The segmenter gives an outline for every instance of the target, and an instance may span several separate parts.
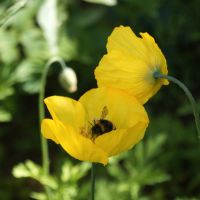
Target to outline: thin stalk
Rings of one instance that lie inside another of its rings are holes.
[[[182,82],[175,78],[171,76],[167,75],[160,74],[159,72],[155,72],[154,74],[154,78],[157,78],[166,79],[176,84],[184,91],[190,102],[191,103],[194,116],[195,120],[196,127],[198,135],[199,140],[200,138],[200,123],[199,114],[195,100],[190,91]]]
[[[39,125],[40,127],[41,123],[45,116],[45,112],[43,100],[44,100],[45,92],[46,80],[49,69],[51,65],[51,62],[48,62],[45,66],[42,76],[41,81],[41,85],[39,93]],[[49,162],[48,147],[47,140],[41,135],[41,139],[42,161],[43,171],[45,175],[48,175],[49,173]]]
[[[53,62],[59,62],[62,69],[62,71],[65,67],[66,66],[63,60],[59,58],[53,58],[46,64],[42,75],[41,81],[41,85],[39,93],[39,126],[40,126],[42,121],[45,117],[45,110],[43,101],[45,97],[45,91],[47,75],[50,67]],[[43,170],[45,175],[48,175],[49,173],[49,162],[48,147],[47,140],[41,135],[41,144],[42,156]]]
[[[46,81],[49,69],[52,63],[57,62],[59,63],[63,71],[66,66],[65,63],[62,59],[58,57],[54,57],[45,65],[44,70],[42,74],[41,81],[41,87],[40,87],[38,103],[39,109],[39,128],[40,126],[42,121],[45,117],[45,110],[43,101],[45,97],[45,93]],[[41,145],[42,163],[43,172],[45,176],[49,176],[49,159],[48,144],[46,139],[40,133]],[[51,189],[46,186],[45,185],[45,189],[48,199],[50,200],[51,198]]]
[[[41,123],[45,116],[45,112],[43,100],[44,100],[45,92],[46,80],[49,69],[51,65],[51,61],[49,61],[45,66],[42,76],[41,81],[41,87],[40,87],[38,103],[39,103],[39,128],[41,124]],[[49,160],[48,145],[47,141],[40,133],[41,145],[42,163],[43,172],[45,176],[49,176]],[[48,198],[50,200],[51,198],[51,192],[49,187],[45,186],[45,190]]]
[[[95,200],[95,163],[92,163],[91,170],[91,200]]]

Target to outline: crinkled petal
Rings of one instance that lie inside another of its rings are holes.
[[[108,38],[107,49],[108,53],[114,50],[116,51],[120,51],[124,53],[129,55],[130,54],[135,57],[142,58],[146,58],[146,49],[143,43],[141,38],[137,37],[131,29],[132,28],[128,27],[120,26],[121,27],[116,27]]]
[[[57,127],[54,121],[50,119],[45,119],[42,121],[41,128],[41,132],[45,138],[53,140],[55,143],[59,144],[59,142],[57,138],[56,139]]]
[[[158,67],[161,68],[161,72],[164,74],[167,74],[167,67],[166,60],[163,54],[158,46],[155,41],[154,38],[147,33],[141,33],[139,34],[143,37],[141,38],[136,36],[134,32],[132,31],[130,27],[129,27],[119,26],[121,27],[116,27],[108,38],[107,48],[108,52],[109,53],[113,51],[119,51],[125,54],[130,55],[135,58],[144,60],[152,70],[157,70]]]
[[[94,119],[99,119],[103,118],[113,122],[113,125],[118,129],[130,128],[134,125],[139,121],[148,121],[148,117],[146,112],[144,108],[134,97],[129,95],[123,91],[118,89],[110,88],[102,88],[104,87],[100,88],[93,89],[85,93],[79,100],[88,112],[88,117],[91,123],[92,123]],[[103,109],[106,106],[108,110],[107,116],[102,117],[103,112],[102,114]]]
[[[95,72],[95,74],[99,87],[103,86],[107,86],[120,88],[125,90],[136,97],[141,103],[145,103],[159,90],[161,86],[169,84],[169,82],[165,79],[161,79],[157,80],[153,77],[153,73],[157,71],[163,74],[167,75],[168,73],[166,60],[163,54],[153,38],[147,33],[140,33],[142,38],[136,36],[130,27],[119,26],[115,28],[111,34],[108,39],[107,48],[108,54],[102,58]]]
[[[96,138],[95,142],[99,147],[103,149],[108,153],[109,157],[112,156],[116,155],[131,148],[140,141],[143,137],[148,124],[147,122],[139,122],[132,127],[127,130],[128,129],[122,129],[110,132],[111,133],[104,134]]]
[[[124,54],[123,52],[113,51],[103,56],[98,66],[95,70],[95,77],[97,81],[99,87],[113,87],[122,89],[134,96],[143,104],[154,94],[159,90],[162,85],[162,81],[153,79],[153,75],[154,71],[149,68],[147,64],[142,60],[133,58],[132,56]]]
[[[79,102],[67,97],[57,96],[53,96],[46,98],[44,101],[47,106],[49,111],[51,114],[53,118],[53,119],[58,120],[64,123],[64,124],[68,124],[72,126],[72,127],[76,127],[78,129],[84,126],[87,120],[86,112],[85,111],[83,107]]]
[[[96,162],[101,163],[105,165],[108,163],[108,156],[106,152],[101,149],[96,145],[89,139],[83,136],[70,126],[65,125],[62,123],[58,121],[56,121],[57,127],[56,137],[64,150],[73,157],[79,160],[83,161]]]
[[[140,33],[143,39],[143,42],[147,50],[148,54],[148,66],[153,70],[159,70],[162,74],[167,75],[168,73],[166,60],[162,52],[156,43],[153,37],[151,36],[147,33]],[[162,82],[163,85],[165,85],[169,84],[169,81],[167,79],[163,79]]]

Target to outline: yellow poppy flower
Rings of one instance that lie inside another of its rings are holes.
[[[87,92],[77,101],[70,98],[58,96],[52,96],[45,99],[45,103],[53,119],[43,119],[41,127],[41,132],[45,138],[53,140],[55,143],[60,144],[65,151],[75,158],[83,161],[98,162],[104,164],[104,165],[108,163],[108,158],[131,148],[142,139],[149,122],[147,114],[143,106],[133,97],[118,89],[106,88],[101,88],[93,89]]]
[[[165,79],[155,79],[153,76],[154,72],[159,72],[165,75],[168,73],[167,68],[166,60],[164,56],[152,37],[147,33],[140,33],[142,38],[136,36],[133,32],[130,27],[121,26],[114,29],[114,30],[108,39],[107,48],[108,53],[104,55],[100,62],[95,71],[95,76],[99,87],[114,87],[122,89],[134,96],[143,104],[159,90],[162,85],[167,85],[169,82]]]

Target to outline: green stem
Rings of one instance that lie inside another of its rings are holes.
[[[63,71],[66,67],[67,67],[63,59],[57,56],[53,58],[52,61],[53,62],[58,62],[60,65]]]
[[[39,126],[40,128],[41,123],[45,116],[45,110],[43,100],[44,100],[45,92],[46,80],[49,69],[51,65],[51,61],[49,61],[45,66],[42,76],[41,81],[41,85],[39,93]],[[40,133],[41,142],[41,146],[42,162],[43,172],[45,176],[48,176],[49,174],[49,160],[48,145],[47,141]],[[46,186],[45,185],[45,189],[48,199],[50,200],[51,198],[51,193],[50,189]]]
[[[42,76],[41,81],[41,85],[39,93],[39,125],[40,127],[41,123],[45,116],[45,112],[43,100],[44,100],[45,92],[46,80],[49,69],[52,63],[48,62],[45,67]],[[42,161],[43,171],[45,175],[48,175],[49,173],[49,162],[48,147],[47,140],[41,135],[41,143],[42,157]]]
[[[92,163],[91,170],[91,200],[95,200],[95,163]]]
[[[190,102],[192,106],[194,116],[196,125],[197,133],[198,133],[198,137],[200,140],[200,122],[199,115],[196,103],[194,98],[189,90],[182,82],[175,78],[171,76],[160,74],[159,72],[155,72],[154,74],[154,78],[157,78],[166,79],[176,84],[184,91]]]
[[[46,81],[49,69],[52,63],[56,62],[60,63],[60,65],[63,71],[66,66],[65,62],[61,58],[57,57],[54,57],[45,65],[43,73],[41,79],[41,85],[39,93],[39,101],[38,99],[39,107],[39,128],[40,126],[42,121],[45,117],[45,110],[43,101],[45,97],[45,91]],[[42,164],[43,172],[45,176],[49,176],[49,160],[48,145],[47,141],[40,133],[41,143],[41,148],[42,160]],[[51,194],[51,189],[46,186],[45,185],[45,189],[48,199],[50,200],[52,195]]]
[[[41,81],[41,85],[39,93],[39,125],[40,125],[45,116],[45,110],[43,101],[45,97],[45,90],[47,75],[50,67],[53,62],[59,62],[62,69],[62,71],[65,67],[66,66],[63,60],[58,57],[54,57],[56,58],[51,59],[45,66],[42,76]],[[49,162],[48,147],[47,140],[41,135],[41,144],[42,156],[43,170],[45,175],[48,175],[49,173]]]

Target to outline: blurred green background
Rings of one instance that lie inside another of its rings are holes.
[[[44,1],[40,0],[1,0],[0,5],[0,71],[0,200],[24,200],[32,198],[41,200],[46,198],[43,192],[43,184],[49,185],[53,192],[51,197],[56,200],[74,199],[81,200],[89,199],[90,175],[88,163],[82,163],[68,156],[60,147],[49,141],[51,176],[48,181],[41,179],[40,174],[41,157],[39,124],[38,123],[38,94],[42,73],[46,63],[52,58],[52,53],[38,19],[38,14]],[[124,25],[130,26],[136,33],[147,32],[153,36],[165,55],[169,66],[169,73],[184,82],[190,89],[197,101],[200,109],[200,66],[200,14],[199,10],[200,4],[199,0],[186,1],[186,0],[163,1],[157,0],[89,0],[85,1],[77,0],[57,0],[57,7],[59,23],[58,38],[58,54],[76,73],[78,80],[78,91],[72,94],[63,89],[58,80],[60,69],[59,63],[53,63],[47,79],[46,96],[55,95],[67,96],[77,99],[87,90],[96,86],[93,72],[99,61],[106,52],[106,41],[115,26]],[[145,106],[149,114],[150,124],[143,141],[130,151],[111,159],[110,164],[105,167],[98,165],[97,170],[97,181],[96,200],[160,200],[164,199],[187,200],[195,200],[200,199],[200,146],[197,136],[191,108],[184,94],[177,86],[171,84],[161,89]]]

